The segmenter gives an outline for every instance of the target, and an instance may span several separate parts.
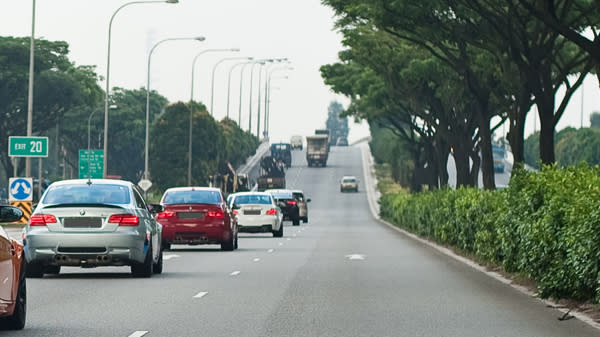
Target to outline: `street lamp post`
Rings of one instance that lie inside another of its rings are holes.
[[[213,106],[214,98],[214,85],[215,73],[217,66],[223,62],[230,60],[239,60],[243,59],[247,60],[251,60],[254,58],[250,57],[227,57],[229,58],[224,58],[218,61],[213,67],[211,79],[211,97],[210,114],[214,116]]]
[[[271,89],[271,83],[270,83],[273,78],[277,79],[278,78],[286,79],[289,77],[285,76],[275,77],[269,77],[265,96],[266,97],[265,102],[265,110],[264,129],[264,133],[265,137],[267,137],[269,129],[270,119],[270,105],[271,99],[270,101]]]
[[[29,72],[28,95],[28,102],[27,125],[27,136],[31,138],[32,132],[33,103],[33,93],[34,71],[34,48],[35,44],[34,40],[35,34],[35,19],[36,1],[34,0],[32,2],[32,25],[30,41],[30,57]],[[26,161],[26,177],[31,177],[31,158],[27,156]],[[41,187],[41,180],[40,185]]]
[[[270,86],[270,82],[272,74],[275,72],[283,70],[293,70],[293,68],[289,66],[281,66],[283,67],[278,67],[270,70],[269,72],[268,70],[267,77],[265,83],[265,109],[264,107],[265,112],[263,127],[265,135],[265,137],[268,133],[268,125],[270,116],[269,115]],[[282,60],[286,60],[288,59],[284,59]]]
[[[192,134],[193,112],[194,114],[193,108],[194,86],[194,71],[196,62],[199,57],[203,54],[209,52],[215,52],[226,51],[237,52],[241,49],[237,48],[231,48],[229,49],[209,49],[202,51],[195,56],[192,63],[191,78],[191,85],[190,108],[189,129],[188,160],[188,167],[187,178],[188,186],[191,186],[192,160]]]
[[[147,75],[146,98],[146,114],[145,137],[145,152],[144,175],[144,179],[149,180],[149,167],[148,163],[149,155],[149,130],[150,90],[150,81],[151,59],[154,49],[164,42],[168,41],[181,40],[195,40],[200,42],[206,39],[203,37],[189,37],[187,38],[170,38],[164,39],[156,43],[151,49],[148,56]]]
[[[231,80],[231,76],[233,71],[237,66],[241,65],[245,65],[250,63],[252,62],[241,62],[233,65],[230,69],[228,75],[228,83],[227,88],[228,86],[227,97],[227,111],[226,115],[228,119],[229,117],[230,97]],[[240,90],[242,84],[240,80]],[[240,122],[238,119],[238,127]],[[240,74],[240,78],[242,76],[241,72]],[[240,101],[241,99],[241,93],[240,95]],[[243,73],[243,68],[242,71]],[[241,117],[241,112],[240,115]]]
[[[154,3],[165,3],[174,4],[178,3],[178,0],[146,0],[144,1],[134,1],[126,3],[119,7],[113,14],[109,22],[108,35],[107,59],[106,80],[105,98],[104,121],[104,143],[103,150],[104,154],[103,163],[103,176],[105,179],[107,175],[108,143],[108,112],[109,108],[110,72],[111,43],[111,38],[112,24],[115,17],[118,12],[125,7],[131,5],[135,4]]]

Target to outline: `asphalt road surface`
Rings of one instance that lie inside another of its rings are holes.
[[[288,188],[301,188],[309,199],[309,223],[295,227],[286,221],[283,239],[261,234],[243,234],[239,242],[240,250],[222,253],[217,246],[175,246],[172,251],[165,252],[164,273],[148,279],[131,278],[128,267],[86,269],[64,268],[60,275],[28,280],[28,320],[25,330],[17,332],[0,331],[1,336],[305,336],[411,336],[458,336],[462,337],[501,336],[600,336],[599,331],[576,319],[558,321],[562,313],[490,277],[413,240],[379,223],[370,213],[362,177],[358,193],[339,193],[339,179],[344,175],[363,177],[360,149],[354,147],[333,147],[327,168],[307,167],[303,151],[293,151],[293,166],[287,172]]]

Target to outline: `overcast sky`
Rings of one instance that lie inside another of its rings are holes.
[[[205,50],[239,48],[240,52],[207,52],[198,57],[194,74],[194,99],[204,102],[210,110],[212,74],[215,64],[224,58],[234,57],[273,58],[288,58],[294,70],[285,70],[285,65],[277,64],[263,67],[260,114],[264,114],[264,81],[267,71],[271,71],[270,133],[272,141],[288,141],[291,134],[310,135],[317,128],[324,128],[329,102],[336,100],[346,106],[348,101],[343,97],[335,94],[324,84],[319,71],[321,65],[337,62],[337,54],[341,49],[341,36],[333,30],[334,18],[330,9],[321,5],[319,0],[228,0],[216,1],[180,0],[179,4],[154,3],[128,5],[118,12],[112,23],[110,85],[132,89],[146,87],[149,50],[158,42],[164,39],[202,36],[206,38],[205,42],[187,41],[167,41],[157,46],[152,55],[150,90],[156,90],[171,101],[189,101],[191,94],[192,63],[194,56]],[[69,58],[78,65],[96,65],[98,75],[106,76],[109,19],[117,9],[128,0],[36,0],[35,37],[50,40],[62,40],[68,42],[70,49]],[[0,0],[0,36],[31,36],[32,0]],[[228,60],[217,65],[215,74],[213,104],[214,115],[219,120],[226,116],[229,70],[243,60]],[[240,63],[232,71],[229,103],[230,117],[237,121],[239,116]],[[246,66],[244,73],[242,91],[242,127],[248,129],[250,66]],[[252,128],[256,133],[256,122],[259,67],[254,70]],[[350,120],[350,140],[368,136],[368,127],[356,125]]]
[[[152,3],[125,6],[115,17],[112,28],[110,85],[133,89],[146,86],[148,54],[153,45],[164,39],[202,36],[206,38],[205,42],[187,41],[169,41],[159,44],[152,56],[150,88],[165,96],[171,101],[189,101],[191,94],[192,61],[195,55],[207,49],[240,48],[240,52],[207,52],[198,58],[194,79],[194,99],[202,101],[210,108],[212,70],[217,62],[226,57],[288,58],[294,70],[274,70],[271,77],[270,132],[272,141],[288,141],[291,134],[310,135],[317,128],[324,128],[329,102],[336,100],[347,107],[348,99],[334,94],[324,84],[319,71],[321,65],[338,62],[337,54],[342,48],[340,35],[333,30],[334,18],[331,10],[321,5],[319,0],[224,0],[218,1],[180,0],[179,4]],[[106,74],[109,17],[127,0],[37,0],[35,37],[50,40],[64,40],[70,44],[70,58],[78,65],[95,65],[100,76]],[[0,0],[0,36],[29,36],[31,31],[32,0]],[[228,60],[216,67],[213,103],[215,117],[220,120],[226,115],[228,71],[241,60]],[[589,113],[600,110],[600,91],[596,77],[589,75],[583,91],[583,126],[589,126]],[[574,96],[558,127],[572,126],[579,127],[581,122],[582,98],[581,89]],[[232,72],[229,104],[231,118],[238,120],[239,102],[240,64]],[[246,67],[243,80],[242,113],[242,127],[247,130],[248,124],[250,67]],[[369,135],[368,127],[350,122],[350,141]],[[256,66],[253,89],[252,128],[256,132],[258,73]],[[534,114],[530,114],[526,126],[527,134],[539,127],[539,121],[534,122]],[[261,115],[264,111],[264,96],[261,97]],[[271,65],[268,69],[272,70],[282,65]]]

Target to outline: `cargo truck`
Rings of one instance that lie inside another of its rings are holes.
[[[316,166],[320,166],[325,167],[327,162],[329,149],[328,148],[328,143],[329,137],[326,135],[315,135],[313,136],[307,136],[306,139],[307,146],[306,147],[306,156],[307,162],[309,167]]]
[[[260,166],[260,174],[257,180],[257,188],[259,191],[263,191],[267,189],[285,188],[286,184],[285,179],[285,166],[282,162],[278,161],[272,156],[266,156],[262,158]]]

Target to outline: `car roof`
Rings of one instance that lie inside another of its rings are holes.
[[[212,187],[202,187],[194,186],[191,186],[187,187],[176,187],[168,188],[164,193],[168,192],[187,191],[216,191],[220,192],[220,189]]]
[[[55,186],[68,185],[82,185],[91,183],[92,184],[111,184],[115,185],[130,186],[134,184],[129,181],[114,179],[69,179],[67,180],[63,180],[54,182],[51,184]]]
[[[266,195],[270,196],[270,193],[266,192],[258,191],[247,191],[243,192],[238,192],[230,194],[229,197],[243,195]]]
[[[356,179],[356,176],[343,176],[342,179],[352,178]]]

